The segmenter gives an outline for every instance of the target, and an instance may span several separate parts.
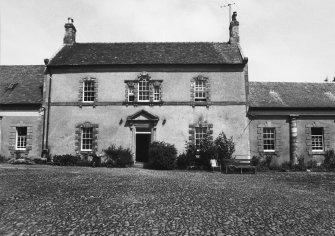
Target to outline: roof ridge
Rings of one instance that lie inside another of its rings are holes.
[[[175,41],[171,42],[167,41],[163,42],[154,42],[145,41],[141,42],[77,42],[73,44],[73,45],[80,44],[165,44],[169,43],[184,44],[196,43],[209,44],[230,44],[226,42],[221,42],[207,41],[209,42],[201,41],[196,41],[190,42],[178,41],[180,42]],[[71,46],[73,46],[72,45],[68,45]]]
[[[319,82],[312,82],[300,81],[302,82],[295,81],[291,81],[287,82],[283,81],[249,81],[249,83],[273,83],[273,84],[277,83],[286,84],[291,84],[289,83],[294,84],[292,83],[299,84],[324,84],[331,85],[329,84],[335,85],[335,83],[331,83]]]

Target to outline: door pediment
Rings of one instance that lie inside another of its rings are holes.
[[[137,124],[135,123],[141,124],[145,123],[149,124],[156,125],[159,119],[158,117],[144,110],[140,110],[142,111],[139,111],[134,114],[127,117],[127,123],[130,125]]]

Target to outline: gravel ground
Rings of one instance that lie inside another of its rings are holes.
[[[74,167],[58,167],[37,165],[31,166],[1,164],[0,169],[0,235],[335,235],[335,173],[262,173],[241,175],[191,171],[157,171],[133,168],[127,169],[117,169]]]

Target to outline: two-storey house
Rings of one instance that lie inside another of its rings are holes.
[[[179,153],[184,151],[186,142],[193,142],[197,146],[205,135],[215,138],[222,130],[228,137],[233,136],[236,143],[236,155],[249,157],[249,136],[247,112],[247,85],[248,81],[247,60],[243,55],[239,44],[238,23],[235,12],[230,27],[230,42],[214,42],[116,43],[76,43],[76,29],[72,21],[65,24],[64,46],[47,64],[45,104],[47,113],[44,143],[51,154],[82,154],[100,151],[113,144],[131,148],[136,162],[146,162],[149,144],[153,141],[164,141],[175,145]]]

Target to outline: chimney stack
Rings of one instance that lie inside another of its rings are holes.
[[[63,41],[64,44],[67,45],[73,45],[76,41],[76,29],[74,25],[73,24],[73,19],[69,17],[68,19],[68,23],[66,23],[64,27],[65,27],[65,35]]]
[[[237,15],[237,12],[233,12],[232,18],[232,22],[231,20],[229,28],[230,34],[229,43],[239,43],[239,23],[236,19]]]

